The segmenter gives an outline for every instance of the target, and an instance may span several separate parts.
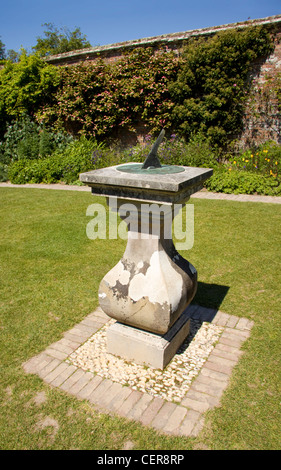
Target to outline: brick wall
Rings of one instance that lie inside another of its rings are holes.
[[[110,63],[116,61],[122,57],[124,52],[140,47],[152,47],[156,51],[161,47],[165,47],[169,50],[173,50],[176,54],[180,54],[185,41],[192,37],[199,36],[207,36],[212,35],[219,31],[236,28],[244,28],[248,26],[268,24],[272,25],[277,32],[275,49],[272,55],[263,62],[253,64],[252,74],[253,86],[248,102],[244,118],[244,130],[242,135],[238,136],[238,148],[243,148],[262,143],[270,139],[275,141],[281,143],[280,131],[281,125],[281,118],[276,95],[274,91],[277,86],[281,87],[281,15],[275,15],[275,16],[243,22],[213,27],[141,39],[86,49],[48,57],[46,60],[50,63],[60,66],[67,65],[74,65],[82,61],[87,61],[94,62],[100,58]],[[132,143],[136,139],[142,141],[143,137],[140,124],[139,136],[118,136],[121,140]]]
[[[257,64],[253,69],[253,85],[251,95],[249,98],[244,117],[244,130],[239,139],[239,148],[250,147],[254,145],[258,145],[268,140],[272,140],[281,144],[281,116],[276,93],[276,90],[281,87],[281,31],[276,38],[275,51],[266,60],[264,63]]]

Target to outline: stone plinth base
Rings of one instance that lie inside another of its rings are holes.
[[[190,322],[188,314],[184,312],[168,332],[164,335],[159,335],[142,330],[117,322],[109,327],[107,331],[107,352],[136,363],[146,365],[158,369],[164,369],[171,360],[181,345],[189,334]]]

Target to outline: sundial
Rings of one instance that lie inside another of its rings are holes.
[[[122,165],[117,168],[119,171],[127,173],[140,174],[170,174],[183,172],[184,168],[179,166],[173,165],[161,165],[160,161],[157,155],[158,148],[164,138],[165,132],[163,128],[158,137],[146,159],[144,163],[139,163],[126,165],[126,164]]]
[[[115,200],[114,210],[128,226],[128,236],[126,249],[121,259],[101,280],[98,295],[101,308],[110,317],[117,321],[107,329],[107,351],[112,354],[123,357],[127,360],[161,369],[165,367],[189,333],[189,321],[184,311],[194,297],[197,287],[197,270],[177,252],[172,240],[172,222],[177,213],[186,203],[191,195],[202,188],[204,181],[212,175],[213,169],[160,164],[157,154],[157,150],[164,137],[164,130],[162,130],[144,163],[131,163],[93,170],[80,175],[80,180],[91,188],[93,196],[105,196],[111,209],[110,201]],[[130,218],[126,217],[129,210]],[[107,242],[114,243],[114,239]]]
[[[119,199],[124,198],[171,203],[177,203],[186,202],[189,196],[203,187],[203,182],[212,175],[213,169],[172,165],[162,165],[159,160],[157,153],[158,148],[164,137],[165,131],[162,130],[147,157],[143,163],[136,163],[132,162],[124,164],[93,170],[80,175],[80,180],[91,187],[93,195],[113,196]]]

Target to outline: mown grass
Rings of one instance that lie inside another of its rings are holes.
[[[38,376],[25,374],[22,363],[42,351],[51,343],[61,338],[63,333],[80,321],[98,305],[97,293],[99,283],[103,276],[122,256],[126,242],[122,240],[89,240],[86,235],[86,226],[90,219],[86,215],[87,206],[94,202],[105,203],[103,198],[94,199],[89,192],[49,191],[43,189],[1,188],[0,193],[1,234],[0,249],[1,270],[0,275],[1,343],[1,400],[0,449],[122,449],[128,445],[136,449],[254,449],[280,449],[280,265],[279,258],[281,210],[280,205],[225,201],[192,200],[195,206],[195,243],[190,251],[182,253],[198,270],[200,284],[195,301],[207,306],[215,306],[230,314],[246,317],[254,321],[251,337],[244,344],[244,353],[233,373],[229,387],[225,392],[220,406],[207,414],[203,431],[197,438],[168,437],[134,422],[100,413],[86,401],[81,401],[47,385]]]

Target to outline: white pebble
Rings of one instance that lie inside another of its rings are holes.
[[[180,349],[181,353],[175,355],[173,359],[163,371],[145,367],[132,362],[127,361],[106,352],[106,331],[109,326],[115,322],[111,319],[109,322],[69,356],[66,361],[79,367],[84,370],[93,372],[102,377],[110,379],[123,385],[129,385],[133,390],[137,390],[175,402],[180,402],[188,390],[192,381],[197,375],[203,365],[208,357],[224,328],[204,322],[199,329],[199,322],[191,321],[191,331],[192,335],[185,342]],[[192,342],[189,340],[193,336]]]

